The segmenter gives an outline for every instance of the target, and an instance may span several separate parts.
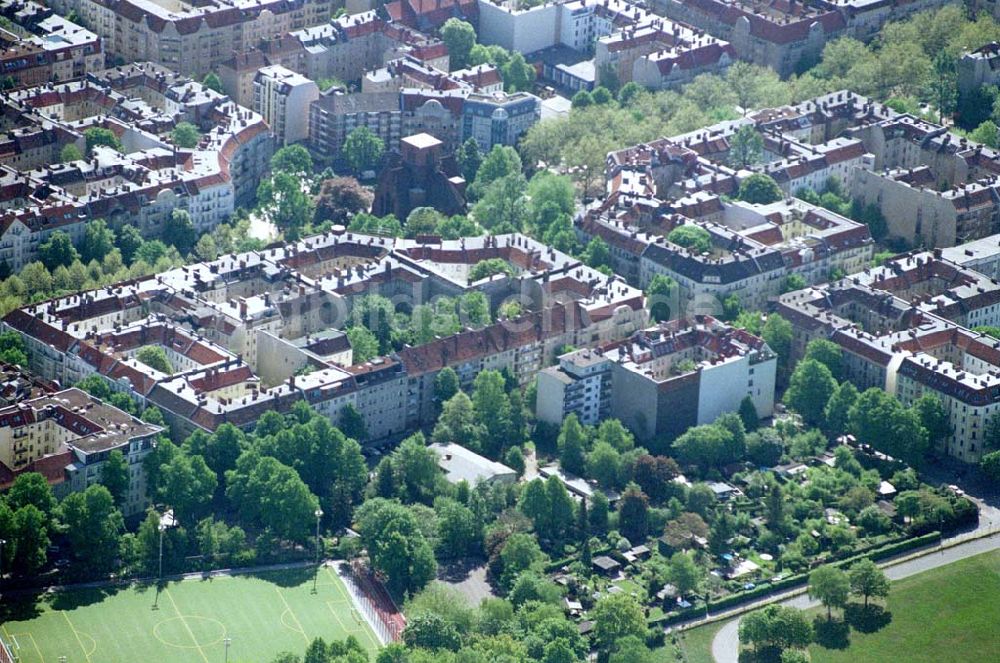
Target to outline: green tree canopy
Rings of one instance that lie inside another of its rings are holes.
[[[472,283],[496,274],[505,274],[509,276],[513,276],[513,269],[510,263],[501,258],[490,258],[478,262],[469,270],[468,277],[468,281]]]
[[[84,131],[84,136],[86,144],[86,149],[88,153],[98,146],[106,146],[120,152],[123,152],[123,147],[117,136],[111,130],[99,127],[92,127]]]
[[[730,139],[730,163],[736,168],[747,168],[759,162],[763,154],[763,139],[756,129],[752,124],[747,124],[740,127]]]
[[[92,260],[102,261],[115,247],[115,234],[103,219],[89,220],[86,225],[83,242],[80,247],[81,260],[87,264]]]
[[[274,173],[287,173],[295,175],[308,175],[312,173],[313,169],[313,163],[312,158],[308,151],[301,145],[296,144],[283,147],[277,150],[272,157],[270,162],[271,168]]]
[[[646,621],[641,607],[635,599],[626,593],[611,594],[601,598],[594,607],[591,618],[594,622],[594,640],[598,647],[605,651],[610,651],[618,641],[629,636],[644,637],[646,630]]]
[[[113,568],[119,551],[121,533],[125,531],[121,512],[116,508],[114,498],[105,486],[95,484],[80,492],[74,492],[67,496],[60,506],[60,519],[65,527],[73,553],[89,571],[105,571]]]
[[[456,18],[449,18],[441,28],[440,32],[442,40],[448,48],[448,53],[450,60],[450,66],[452,70],[464,69],[468,66],[470,53],[476,42],[476,32],[474,27],[469,23]]]
[[[83,159],[83,154],[76,145],[72,143],[67,143],[60,151],[59,158],[60,162],[66,162],[77,161]]]
[[[709,252],[712,250],[711,234],[701,226],[686,224],[678,227],[671,231],[667,237],[668,241],[678,245],[689,249],[693,252],[699,254]]]
[[[259,204],[273,222],[286,233],[289,239],[297,239],[302,230],[314,216],[314,203],[302,188],[301,179],[289,172],[277,169],[271,177],[261,182],[257,194]]]
[[[316,201],[315,220],[320,222],[325,221],[346,225],[352,215],[370,210],[374,195],[367,189],[361,186],[354,177],[337,177],[323,180]]]
[[[780,188],[773,178],[765,174],[759,173],[754,173],[741,182],[738,195],[741,200],[751,203],[760,204],[767,204],[781,200],[784,196]]]
[[[120,450],[115,449],[111,451],[101,467],[99,482],[110,492],[115,504],[119,507],[123,506],[127,495],[130,483],[130,468],[124,456]]]
[[[218,75],[212,72],[208,72],[203,78],[202,83],[204,86],[218,93],[223,94],[223,88],[222,83]]]
[[[181,148],[190,149],[196,147],[201,137],[201,135],[196,126],[189,122],[180,122],[174,128],[171,133],[171,139],[174,144]]]
[[[365,502],[357,511],[358,529],[370,557],[373,568],[385,576],[389,590],[399,597],[405,592],[413,593],[421,589],[435,577],[437,566],[431,547],[425,538],[413,512],[401,504],[381,498],[374,498]]]
[[[60,230],[56,230],[51,233],[46,240],[38,246],[38,258],[44,266],[51,271],[60,266],[67,266],[80,258],[68,234]]]
[[[188,255],[198,240],[198,234],[196,230],[190,213],[183,209],[174,209],[164,222],[161,237],[164,243],[175,247],[182,256]]]
[[[162,346],[154,345],[148,345],[141,348],[136,353],[135,358],[144,364],[162,373],[169,375],[173,374],[174,369],[167,356],[166,352]]]
[[[655,274],[646,289],[645,293],[647,301],[647,305],[651,318],[656,321],[665,321],[670,319],[673,312],[671,307],[675,300],[676,288],[676,282],[669,277],[661,274]]]
[[[828,619],[832,619],[832,607],[842,608],[846,605],[850,589],[847,573],[837,567],[829,565],[819,566],[809,575],[809,596],[820,601],[828,610]]]
[[[848,572],[851,591],[855,594],[864,596],[864,604],[867,609],[870,597],[885,598],[889,593],[890,587],[888,578],[875,563],[868,558],[864,558],[851,566]]]
[[[824,421],[824,409],[837,387],[837,383],[827,366],[814,359],[805,359],[798,364],[790,379],[789,386],[784,396],[785,403],[801,415],[806,424],[813,426],[818,425]]]
[[[345,140],[342,149],[342,155],[354,172],[359,175],[365,172],[376,168],[381,161],[385,148],[383,140],[366,127],[362,126],[352,130]]]

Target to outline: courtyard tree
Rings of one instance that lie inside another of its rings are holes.
[[[95,219],[87,222],[83,241],[80,246],[80,258],[84,263],[88,263],[92,260],[102,261],[115,247],[115,234],[103,219]]]
[[[531,87],[535,80],[536,74],[534,67],[526,61],[523,54],[519,52],[514,52],[509,59],[501,68],[501,74],[504,81],[504,87],[507,92],[530,91]]]
[[[189,149],[196,147],[201,137],[200,133],[195,125],[189,122],[180,122],[174,128],[171,133],[171,139],[175,145],[182,148]]]
[[[732,137],[730,141],[730,161],[733,166],[739,168],[747,168],[759,162],[763,154],[763,139],[760,134],[752,124],[747,124],[740,127]]]
[[[755,173],[744,179],[740,186],[738,196],[742,200],[750,203],[761,204],[767,204],[775,202],[782,199],[784,195],[776,182],[768,175],[761,173]]]
[[[712,248],[712,242],[710,233],[702,227],[694,225],[681,225],[670,232],[667,237],[668,241],[688,249],[697,254],[710,252]]]
[[[167,244],[175,247],[182,256],[188,255],[198,240],[198,234],[196,230],[190,213],[183,209],[174,209],[164,222],[161,239]]]
[[[558,438],[557,443],[559,454],[560,466],[567,472],[582,476],[586,468],[586,460],[585,456],[588,443],[588,435],[574,412],[564,419]]]
[[[297,239],[303,229],[314,216],[313,201],[303,189],[300,178],[288,172],[278,171],[269,178],[260,183],[257,194],[259,203],[273,223],[286,233],[287,239]]]
[[[452,70],[465,69],[468,65],[469,55],[476,42],[476,32],[474,27],[469,23],[456,18],[449,18],[441,28],[440,34],[442,40],[448,48],[450,66]]]
[[[202,80],[202,85],[216,92],[221,94],[224,92],[222,82],[218,75],[213,72],[208,72]]]
[[[277,150],[272,157],[270,163],[272,171],[275,173],[281,172],[296,175],[308,175],[312,173],[313,169],[313,162],[310,153],[301,145],[296,144],[283,147]]]
[[[941,442],[951,434],[952,430],[949,414],[939,397],[931,393],[925,393],[911,406],[919,419],[921,426],[927,431],[928,441],[931,445]]]
[[[646,289],[645,293],[650,316],[656,322],[669,320],[672,316],[673,312],[671,307],[674,303],[677,284],[674,280],[667,276],[660,274],[655,274]]]
[[[374,169],[380,163],[385,148],[383,140],[366,127],[362,126],[352,130],[345,140],[342,149],[342,154],[354,172],[359,175]]]
[[[880,389],[872,388],[862,393],[849,411],[849,424],[850,432],[857,436],[859,440],[869,443],[879,450],[916,466],[923,462],[928,446],[928,434],[921,424],[919,417],[912,409],[904,408],[895,397]]]
[[[354,177],[338,177],[323,180],[317,197],[314,220],[318,222],[329,221],[337,224],[346,225],[352,215],[369,210],[373,200],[373,193],[361,186]]]
[[[738,412],[746,431],[751,432],[757,430],[759,423],[759,416],[755,405],[751,396],[748,395],[741,400],[740,406]]]
[[[471,184],[476,178],[480,166],[483,160],[482,152],[477,141],[473,137],[469,137],[459,148],[456,156],[462,175],[466,182]]]
[[[139,349],[135,355],[136,360],[155,370],[168,375],[172,374],[174,370],[169,360],[163,347],[158,345],[147,345]]]
[[[853,384],[845,380],[837,386],[824,408],[824,431],[831,436],[838,436],[847,431],[849,422],[849,414],[859,395]]]
[[[805,354],[804,359],[812,359],[817,361],[826,366],[835,380],[842,380],[842,350],[838,345],[826,339],[814,339],[808,343]]]
[[[59,158],[60,162],[66,162],[77,161],[83,159],[83,154],[74,143],[69,143],[64,145],[60,152]]]
[[[86,150],[89,154],[95,147],[102,146],[109,147],[122,153],[123,147],[119,139],[115,133],[108,129],[100,127],[92,127],[84,131],[84,135],[86,146]]]

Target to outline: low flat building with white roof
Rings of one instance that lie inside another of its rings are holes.
[[[491,460],[455,443],[447,444],[433,444],[429,447],[437,454],[439,466],[445,474],[449,483],[456,484],[464,481],[473,487],[480,483],[514,483],[518,477],[516,471],[505,465]]]

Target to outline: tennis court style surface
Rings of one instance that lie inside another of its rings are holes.
[[[322,567],[317,577],[315,569],[287,570],[169,582],[158,594],[155,586],[61,592],[16,602],[5,599],[0,632],[22,663],[130,663],[144,661],[166,663],[207,663],[225,660],[227,638],[229,642],[228,662],[267,662],[283,650],[301,655],[311,639],[340,640],[352,635],[373,654],[379,645],[369,626],[357,610],[342,581],[333,569]]]

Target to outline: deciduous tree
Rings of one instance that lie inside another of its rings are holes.
[[[109,491],[116,505],[120,507],[124,505],[130,483],[129,466],[120,450],[115,449],[111,451],[101,468],[100,483]]]
[[[101,485],[93,485],[81,492],[76,492],[67,496],[60,506],[60,519],[64,525],[74,554],[89,571],[105,571],[113,568],[116,560],[124,525],[121,513],[115,506],[115,501],[108,489]]]
[[[890,587],[888,578],[874,562],[869,559],[865,558],[852,565],[849,570],[850,589],[853,593],[864,597],[864,606],[868,607],[870,597],[885,598],[889,593]]]
[[[180,122],[174,128],[171,133],[171,139],[176,146],[183,148],[190,149],[196,147],[201,137],[201,135],[196,126],[188,122]]]
[[[842,608],[846,605],[850,589],[850,585],[847,575],[843,570],[831,565],[823,565],[812,571],[809,577],[809,596],[820,601],[828,610],[828,619],[832,620],[832,607]]]
[[[824,409],[837,387],[837,383],[827,366],[814,359],[806,359],[798,363],[792,375],[784,399],[786,404],[801,415],[806,424],[813,426],[819,425],[824,419]]]
[[[441,28],[441,39],[448,48],[450,66],[452,70],[465,69],[468,65],[469,55],[472,48],[476,43],[476,33],[474,27],[469,23],[456,18],[449,18]]]
[[[354,172],[359,175],[374,168],[380,163],[384,150],[384,142],[367,127],[362,126],[352,130],[345,140],[342,149],[342,154]]]
[[[738,196],[741,200],[751,203],[760,204],[767,204],[781,200],[784,196],[780,188],[773,178],[763,173],[755,173],[744,179],[740,186]]]

